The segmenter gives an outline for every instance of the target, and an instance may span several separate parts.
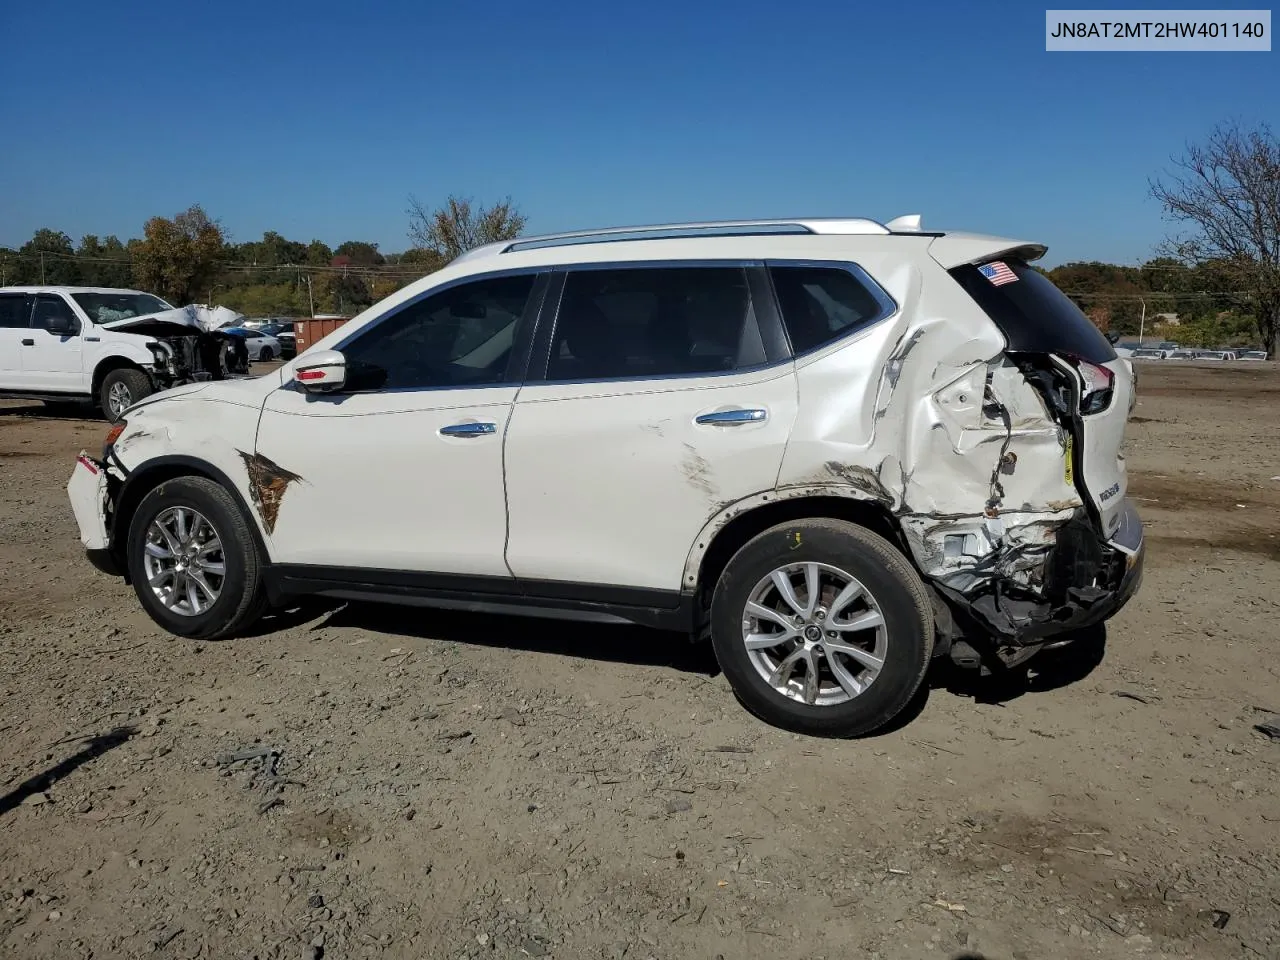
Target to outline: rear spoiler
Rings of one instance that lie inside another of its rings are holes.
[[[934,239],[929,246],[929,253],[943,268],[949,270],[962,265],[979,263],[1001,257],[1031,262],[1045,255],[1047,249],[1046,245],[1013,239],[966,233],[947,233]]]

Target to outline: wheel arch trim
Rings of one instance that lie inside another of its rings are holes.
[[[763,491],[722,506],[704,525],[690,549],[681,578],[681,590],[685,593],[695,592],[707,585],[703,583],[703,564],[719,538],[731,524],[757,512],[769,510],[781,504],[798,505],[807,500],[813,501],[815,507],[812,516],[829,516],[830,512],[820,508],[820,504],[834,498],[882,512],[892,527],[892,514],[882,501],[863,490],[847,484],[832,483],[828,484],[809,484]]]

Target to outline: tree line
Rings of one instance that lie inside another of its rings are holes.
[[[438,269],[473,246],[518,237],[527,219],[508,198],[486,207],[451,195],[444,205],[432,210],[411,196],[409,212],[411,248],[401,253],[382,253],[376,243],[350,239],[333,248],[318,239],[304,244],[268,230],[260,240],[234,243],[220,223],[197,204],[169,218],[158,216],[145,221],[142,237],[122,241],[116,236],[85,235],[77,245],[66,232],[42,227],[17,250],[0,249],[0,285],[49,285],[135,287],[150,291],[177,305],[198,302],[224,305],[250,316],[306,316],[318,313],[354,314],[407,284]]]
[[[35,283],[142,287],[175,303],[216,302],[251,316],[357,312],[480,244],[517,237],[527,221],[509,197],[486,208],[452,195],[441,207],[431,208],[411,196],[408,207],[410,248],[400,253],[382,253],[376,243],[349,239],[333,248],[316,239],[304,244],[268,230],[259,241],[233,243],[221,225],[197,205],[170,218],[153,217],[144,225],[142,238],[84,236],[77,245],[62,231],[41,229],[17,251],[0,249],[0,285]],[[1156,257],[1137,267],[1094,262],[1066,264],[1045,272],[1104,332],[1172,339],[1186,346],[1262,346],[1274,359],[1280,333],[1280,143],[1265,124],[1251,129],[1227,123],[1171,161],[1172,169],[1148,184],[1168,220],[1188,230],[1168,237]]]

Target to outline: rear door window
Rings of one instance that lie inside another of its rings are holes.
[[[573,270],[567,274],[552,341],[547,374],[547,381],[658,378],[723,373],[763,363],[764,355],[752,308],[746,273],[742,267],[660,267],[638,266],[633,268]]]
[[[1076,305],[1046,277],[1022,261],[1010,259],[975,265],[967,264],[949,270],[950,274],[970,295],[1004,334],[1011,352],[1048,353],[1073,356],[1095,364],[1107,363],[1118,358],[1114,348]]]
[[[26,294],[0,294],[0,328],[27,328],[31,317],[32,297]]]
[[[859,278],[850,269],[839,267],[770,264],[770,274],[794,354],[802,354],[821,347],[847,334],[887,316],[894,308],[887,296]]]

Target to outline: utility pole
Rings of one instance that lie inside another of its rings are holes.
[[[310,308],[310,315],[314,318],[315,314],[314,301],[311,276],[308,274],[304,274],[303,277],[308,287],[308,291]]]
[[[45,262],[44,253],[42,250],[40,255],[41,269],[41,281],[42,285],[46,284],[45,271]]]
[[[1140,303],[1142,304],[1142,309],[1140,321],[1140,327],[1139,348],[1143,345],[1145,325],[1145,312],[1146,310],[1145,299],[1140,299]]]

